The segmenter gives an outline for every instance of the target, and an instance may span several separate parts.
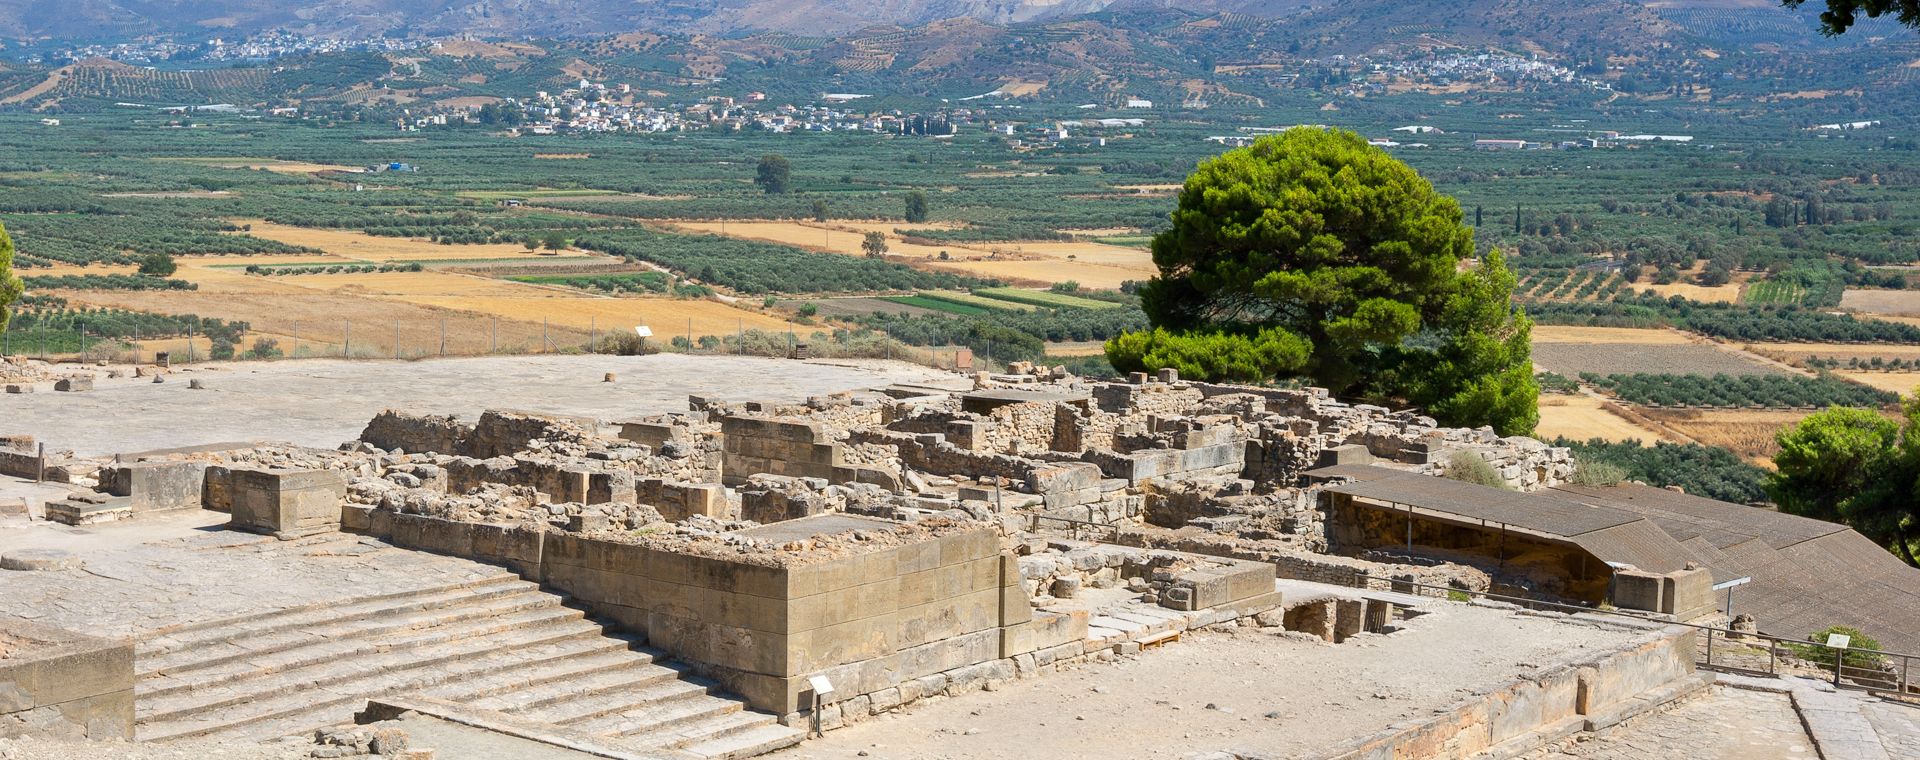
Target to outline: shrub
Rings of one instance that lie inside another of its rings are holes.
[[[1604,487],[1616,485],[1626,479],[1626,470],[1618,465],[1605,461],[1590,461],[1580,460],[1577,464],[1571,478],[1572,483],[1579,486]]]
[[[1836,651],[1824,645],[1830,634],[1847,635],[1850,639],[1849,649],[1844,653],[1843,667],[1848,670],[1859,669],[1879,672],[1885,670],[1886,662],[1884,656],[1856,650],[1881,650],[1881,643],[1855,628],[1835,625],[1808,635],[1808,641],[1817,644],[1803,644],[1789,643],[1785,645],[1800,658],[1829,667],[1835,664]]]
[[[1489,462],[1473,451],[1456,451],[1449,457],[1444,476],[1450,479],[1484,486],[1511,490],[1511,486],[1504,480]]]
[[[276,339],[264,337],[257,338],[245,356],[249,359],[260,360],[283,358],[284,354],[279,347]]]

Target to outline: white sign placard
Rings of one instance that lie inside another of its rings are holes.
[[[834,688],[829,679],[823,675],[816,675],[809,678],[809,684],[811,688],[817,696],[823,697],[833,692]]]
[[[634,328],[638,336],[642,338],[651,337],[653,334],[650,327],[642,325]]]
[[[1850,635],[1834,633],[1829,635],[1826,642],[1829,647],[1840,649],[1847,649],[1850,645]]]

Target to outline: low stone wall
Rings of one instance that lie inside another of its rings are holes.
[[[113,739],[131,740],[134,735],[134,648],[131,641],[112,641],[22,621],[0,619],[0,649],[8,653],[0,659],[0,737],[27,735],[58,738]]]
[[[459,454],[465,450],[465,441],[472,431],[472,426],[461,421],[458,417],[447,415],[414,415],[389,409],[375,416],[359,436],[359,440],[385,450],[400,450],[411,453],[427,453]]]
[[[1397,760],[1404,758],[1451,760],[1468,758],[1511,741],[1520,752],[1541,741],[1618,722],[1624,710],[1643,709],[1651,704],[1642,696],[1685,683],[1694,673],[1694,635],[1692,629],[1673,626],[1647,633],[1624,645],[1572,662],[1545,668],[1502,687],[1469,697],[1437,715],[1418,723],[1399,724],[1312,756],[1316,760]]]
[[[1346,557],[1270,547],[1256,541],[1200,532],[1176,532],[1148,529],[1123,529],[1115,532],[1113,543],[1129,546],[1167,550],[1272,563],[1279,578],[1352,587],[1358,574],[1436,586],[1450,586],[1472,591],[1488,591],[1491,580],[1485,572],[1471,567],[1450,564],[1431,567],[1388,564]],[[1413,586],[1393,590],[1414,594]]]

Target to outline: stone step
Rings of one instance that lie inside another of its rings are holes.
[[[559,600],[534,588],[487,587],[487,594],[461,602],[447,601],[449,606],[437,606],[417,611],[399,611],[383,616],[361,614],[349,619],[251,636],[239,635],[230,640],[176,652],[141,663],[143,680],[163,675],[179,678],[194,672],[244,660],[256,661],[265,656],[324,643],[344,642],[409,631],[428,630],[465,621],[559,606]]]
[[[516,650],[573,638],[602,636],[600,626],[580,619],[576,611],[574,616],[512,621],[488,621],[489,631],[410,646],[383,647],[378,653],[318,663],[286,672],[267,671],[221,685],[204,694],[190,692],[135,702],[141,723],[153,725],[157,734],[172,735],[157,726],[193,720],[208,713],[228,724],[278,715],[256,715],[256,708],[278,700],[291,700],[290,708],[303,707],[302,697],[322,699],[331,694],[362,698],[390,692],[395,688],[416,689],[467,674],[523,665],[515,659]]]
[[[773,715],[753,711],[741,710],[701,718],[641,733],[628,735],[621,738],[622,743],[635,748],[647,750],[664,750],[675,749],[689,744],[714,740],[777,722]]]
[[[620,698],[608,692],[628,692],[679,678],[680,670],[651,663],[625,663],[576,677],[489,697],[462,701],[471,707],[504,712],[523,712],[537,710],[575,699],[597,697],[610,701]]]
[[[696,694],[659,704],[635,708],[574,723],[570,727],[584,732],[608,736],[637,737],[644,742],[688,723],[744,710],[744,705],[732,698],[714,696],[710,694]]]
[[[659,708],[687,699],[706,696],[710,690],[708,685],[676,677],[670,679],[656,680],[627,690],[576,694],[535,707],[509,709],[503,711],[535,720],[560,725],[570,725],[610,715]]]
[[[524,668],[492,674],[484,677],[437,685],[421,691],[420,695],[469,705],[485,698],[540,686],[548,683],[576,678],[602,670],[656,662],[664,658],[663,654],[651,650],[635,649],[629,641],[616,636],[607,636],[604,641],[595,642],[600,648],[542,664],[537,668]]]
[[[799,744],[806,737],[803,730],[771,722],[771,716],[767,716],[770,722],[750,729],[688,744],[680,751],[705,760],[736,760],[755,757]]]
[[[163,674],[138,682],[138,705],[145,707],[179,701],[195,701],[194,693],[207,688],[223,688],[231,692],[233,685],[267,679],[278,688],[326,685],[325,675],[342,667],[340,663],[390,662],[417,655],[406,650],[443,644],[458,651],[463,640],[493,635],[519,628],[580,621],[585,617],[579,610],[554,605],[480,619],[460,621],[432,629],[383,638],[323,641],[304,647],[267,653],[258,657],[232,660],[220,665],[194,669],[178,676]]]
[[[153,630],[151,634],[158,638],[175,637],[199,631],[211,631],[222,632],[261,621],[272,621],[291,615],[315,611],[327,612],[348,605],[378,602],[520,580],[516,573],[498,572],[462,582],[378,595],[372,595],[343,601],[339,600],[268,610],[248,615],[182,624]],[[273,542],[273,539],[245,535],[246,543]],[[217,537],[224,534],[209,534]]]
[[[236,641],[252,642],[256,638],[294,630],[455,606],[536,589],[535,585],[508,574],[481,582],[357,600],[343,604],[287,612],[266,617],[235,620],[225,625],[171,633],[149,638],[138,643],[136,654],[139,666],[146,671],[161,670],[181,653]]]
[[[387,683],[381,694],[365,695],[234,727],[206,734],[210,739],[261,742],[309,732],[320,727],[348,723],[368,699],[398,694],[420,694],[423,688],[456,689],[466,686],[478,690],[493,688],[502,677],[520,677],[537,682],[571,677],[564,667],[595,645],[625,646],[624,640],[600,636],[585,636],[491,655],[484,659],[459,663],[409,677],[405,680]]]

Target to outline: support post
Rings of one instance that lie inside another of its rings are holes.
[[[38,442],[38,449],[36,465],[36,483],[43,483],[45,479],[46,459],[46,445],[44,441]]]

